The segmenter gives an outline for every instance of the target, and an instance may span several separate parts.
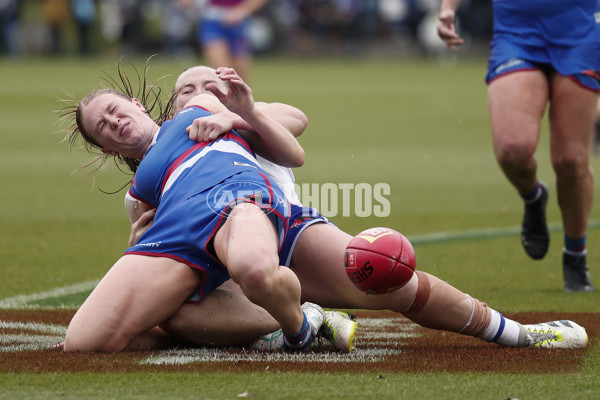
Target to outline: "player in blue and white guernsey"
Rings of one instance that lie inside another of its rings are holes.
[[[323,321],[324,316],[322,310],[308,318],[300,305],[300,283],[290,268],[279,268],[277,253],[287,229],[288,204],[281,192],[259,169],[250,146],[234,132],[209,144],[200,144],[188,138],[184,128],[194,119],[207,113],[198,107],[187,108],[161,127],[152,120],[140,102],[112,90],[94,91],[81,101],[75,113],[76,130],[107,153],[140,160],[131,194],[157,207],[154,224],[142,237],[137,245],[127,251],[103,279],[75,315],[69,327],[64,345],[66,351],[118,351],[127,348],[138,335],[161,323],[174,313],[193,292],[200,292],[203,297],[230,277],[239,284],[247,298],[268,311],[283,329],[286,348],[303,350],[310,344]],[[228,107],[242,116],[258,131],[275,139],[283,128],[253,106],[251,92],[230,90]],[[301,166],[304,154],[299,144],[288,158]]]
[[[524,202],[521,241],[526,252],[532,259],[542,259],[548,252],[550,240],[546,219],[546,209],[549,195],[547,186],[537,176],[537,162],[534,156],[540,138],[541,120],[549,103],[548,113],[550,129],[550,157],[556,176],[556,186],[564,231],[562,265],[565,291],[589,292],[594,290],[586,259],[587,230],[593,201],[593,176],[589,161],[596,103],[600,89],[600,2],[596,0],[493,0],[494,31],[486,78],[495,156],[502,170]],[[455,29],[455,13],[461,0],[442,0],[438,35],[454,50],[464,42]]]

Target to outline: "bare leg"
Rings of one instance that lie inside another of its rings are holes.
[[[94,351],[115,352],[125,350],[134,339],[143,333],[149,331],[173,314],[193,292],[200,282],[197,274],[189,266],[167,258],[127,255],[119,259],[78,310],[70,323],[65,340],[65,351]]]
[[[306,229],[299,238],[292,260],[292,267],[298,276],[303,288],[303,301],[311,301],[331,308],[386,309],[403,314],[420,325],[436,329],[458,332],[482,338],[490,323],[491,311],[487,306],[443,281],[429,274],[421,272],[413,275],[407,284],[401,288],[390,293],[378,295],[368,295],[355,287],[346,274],[343,262],[345,248],[352,237],[331,225],[323,224],[314,224]]]
[[[246,82],[249,82],[250,77],[250,73],[252,62],[251,56],[246,56],[244,57],[233,57],[233,67],[241,78]]]
[[[509,74],[494,81],[488,86],[488,97],[495,156],[504,174],[519,193],[524,194],[530,192],[535,186],[537,178],[537,161],[533,157],[539,141],[540,131],[540,122],[545,110],[548,99],[549,88],[546,76],[540,71],[526,71]]]
[[[230,54],[228,45],[225,41],[221,40],[217,40],[207,44],[203,46],[202,51],[208,65],[213,68],[226,67],[231,67],[234,65],[234,61]]]
[[[344,258],[345,248],[353,237],[331,225],[319,223],[310,226],[301,234],[293,254],[291,267],[298,277],[302,285],[302,301],[308,301],[316,303],[325,307],[342,308],[387,309],[403,313],[411,304],[416,294],[418,280],[414,277],[401,289],[385,295],[368,295],[357,288],[349,279],[344,268]]]
[[[234,282],[238,283],[248,299],[266,310],[277,320],[284,331],[293,334],[301,330],[304,318],[300,305],[300,284],[295,274],[288,268],[280,267],[277,254],[277,235],[271,222],[261,209],[251,203],[244,203],[236,206],[231,212],[225,224],[220,228],[215,237],[215,251],[222,263],[226,265]]]
[[[241,291],[238,285],[231,281],[227,282],[211,293],[198,304],[185,304],[170,318],[161,325],[165,330],[179,338],[196,344],[218,346],[229,346],[249,343],[260,336],[271,332],[280,329],[279,324],[267,311],[251,302],[247,298]]]
[[[590,149],[596,106],[596,94],[579,86],[569,78],[555,74],[551,78],[552,86],[552,92],[550,112],[551,148],[552,165],[555,170],[559,205],[561,209],[564,229],[566,234],[574,238],[581,238],[586,234],[593,201],[593,174],[589,163]]]

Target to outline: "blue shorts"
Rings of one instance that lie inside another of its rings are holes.
[[[505,75],[515,72],[531,70],[539,70],[547,72],[553,70],[557,70],[549,63],[543,63],[530,61],[526,58],[515,57],[508,55],[500,56],[502,55],[492,53],[489,60],[488,69],[485,80],[488,85],[494,80]],[[589,90],[596,92],[600,92],[600,70],[596,71],[592,70],[586,70],[582,72],[568,74],[573,80],[581,86]]]
[[[251,44],[249,38],[248,32],[249,21],[245,20],[241,23],[237,25],[227,26],[218,20],[210,19],[204,19],[198,28],[197,34],[199,43],[206,45],[216,41],[222,40],[227,43],[231,53],[236,57],[248,57],[251,53]]]
[[[288,221],[288,229],[279,254],[279,263],[283,266],[289,267],[296,244],[300,236],[306,228],[316,223],[327,223],[333,225],[328,219],[320,214],[317,210],[313,208],[297,206],[292,204],[290,207],[290,217]],[[192,303],[200,301],[204,297],[202,291],[198,290],[193,295],[189,297],[187,301]]]
[[[327,223],[333,225],[328,219],[319,213],[315,208],[305,207],[290,204],[290,215],[287,234],[283,244],[279,253],[280,264],[289,267],[296,244],[300,236],[306,228],[315,223]]]
[[[128,249],[124,254],[132,254],[170,258],[182,262],[200,272],[202,282],[192,300],[198,301],[230,278],[227,268],[218,260],[213,247],[213,240],[219,228],[225,223],[232,208],[241,202],[250,202],[259,206],[275,225],[279,239],[279,248],[282,248],[286,235],[290,211],[288,202],[278,187],[270,185],[270,181],[263,174],[252,171],[246,171],[229,178],[212,188],[199,192],[184,199],[178,198],[176,193],[170,193],[169,197],[163,199],[157,210],[153,225],[140,239],[136,245]]]
[[[594,91],[600,91],[600,6],[598,2],[587,0],[529,0],[525,1],[515,0],[495,0],[493,4],[494,16],[494,35],[491,44],[486,80],[488,84],[499,77],[514,72],[528,70],[556,71],[561,75],[570,77],[584,88]]]

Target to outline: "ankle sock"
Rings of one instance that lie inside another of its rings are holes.
[[[587,235],[584,235],[584,237],[579,239],[573,238],[565,234],[564,237],[564,253],[576,257],[584,257],[587,251],[586,247],[586,243]]]
[[[299,332],[295,334],[289,334],[283,331],[284,337],[284,347],[290,349],[297,349],[299,350],[307,348],[309,346],[313,339],[310,326],[307,320],[306,315],[303,310],[303,314],[304,318],[303,321],[302,326]]]
[[[520,194],[520,195],[526,204],[530,204],[533,203],[539,199],[542,193],[542,190],[540,182],[538,181],[533,189],[529,192],[524,194]]]
[[[494,342],[500,345],[508,347],[514,347],[518,346],[519,334],[521,330],[521,325],[515,321],[504,317],[498,312],[490,308],[491,314],[491,320],[489,325],[481,337],[482,339],[490,342]]]

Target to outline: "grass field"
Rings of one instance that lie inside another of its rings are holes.
[[[600,294],[565,294],[562,290],[561,254],[562,236],[553,175],[548,156],[547,124],[537,153],[541,176],[552,190],[547,215],[552,228],[551,248],[545,260],[532,262],[523,252],[517,234],[523,208],[493,159],[483,77],[486,60],[461,60],[454,66],[399,59],[375,62],[318,60],[258,60],[251,81],[255,99],[291,103],[305,111],[311,124],[300,140],[306,151],[306,165],[295,172],[298,183],[385,183],[391,187],[389,217],[331,217],[343,229],[353,234],[372,226],[392,226],[414,241],[419,268],[432,273],[504,312],[599,312]],[[35,295],[99,279],[125,248],[130,228],[123,207],[123,192],[113,195],[101,194],[119,189],[130,179],[111,166],[93,176],[86,171],[73,172],[90,158],[83,152],[69,152],[56,123],[58,99],[67,97],[65,91],[79,98],[99,84],[102,70],[115,76],[113,59],[0,61],[0,117],[3,123],[0,151],[0,243],[0,305],[76,308],[89,292],[89,285],[57,296]],[[373,374],[325,373],[280,374],[268,373],[77,373],[1,374],[0,398],[184,398],[229,399],[245,392],[263,399],[371,398],[534,399],[595,398],[600,362],[598,343],[590,343],[592,348],[580,370],[569,374],[386,373],[384,377]],[[194,60],[170,61],[157,56],[151,64],[150,77],[160,80],[167,93],[177,74]],[[593,281],[600,285],[600,210],[595,206],[588,238],[589,261]],[[600,170],[600,158],[592,157],[593,169]],[[600,190],[596,184],[595,196],[600,199]],[[144,60],[134,61],[142,69]]]

